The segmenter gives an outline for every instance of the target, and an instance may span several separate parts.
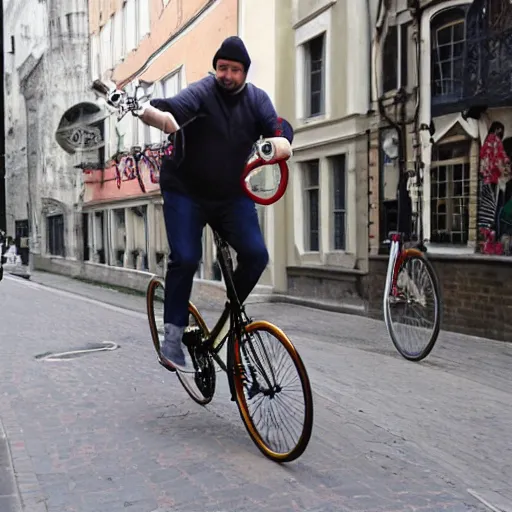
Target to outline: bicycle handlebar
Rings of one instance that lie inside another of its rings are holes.
[[[262,138],[254,144],[251,154],[247,161],[242,177],[242,185],[247,194],[256,202],[265,205],[272,204],[281,198],[287,187],[289,171],[287,161],[292,155],[291,143],[285,138],[280,136],[266,138]],[[129,112],[146,124],[162,131],[167,134],[171,134],[181,130],[179,125],[171,113],[159,110],[149,104],[150,95],[145,93],[139,97],[138,93],[142,86],[136,83],[133,95],[129,95],[126,91],[117,89],[113,83],[111,87],[97,79],[93,84],[93,89],[103,97],[108,105],[117,111],[118,122]],[[259,197],[255,193],[255,189],[250,187],[250,180],[264,169],[277,164],[280,171],[280,178],[278,187],[274,196],[265,198]]]

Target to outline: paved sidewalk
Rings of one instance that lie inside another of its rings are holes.
[[[0,420],[0,512],[21,512],[21,502],[15,477],[12,462],[10,448],[3,425]]]
[[[395,351],[381,321],[281,304],[258,303],[248,306],[251,316],[272,320],[286,331],[300,352],[312,381],[315,405],[315,422],[312,441],[300,460],[282,467],[265,459],[250,441],[234,404],[230,402],[224,375],[218,373],[218,395],[206,409],[192,403],[173,376],[157,365],[146,322],[144,298],[48,274],[34,278],[61,291],[11,277],[0,283],[5,300],[0,315],[0,414],[7,433],[26,512],[211,512],[215,511],[280,512],[288,511],[337,512],[480,512],[512,506],[506,491],[512,489],[512,345],[443,332],[430,357],[419,365],[405,361]],[[35,355],[77,349],[103,341],[118,342],[120,349],[57,362],[38,360]],[[198,297],[198,303],[210,325],[223,305]]]

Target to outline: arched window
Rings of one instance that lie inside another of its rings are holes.
[[[467,6],[445,9],[437,13],[431,20],[431,54],[432,104],[447,103],[454,103],[462,97],[463,83],[465,32],[465,19]]]

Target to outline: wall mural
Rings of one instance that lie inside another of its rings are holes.
[[[511,165],[512,149],[512,138],[504,139],[505,132],[504,125],[499,122],[493,122],[490,127],[485,140],[480,149],[480,190],[479,219],[480,251],[485,254],[512,255],[512,169]]]

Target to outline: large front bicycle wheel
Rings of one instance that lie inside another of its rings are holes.
[[[401,261],[397,276],[396,287],[386,298],[385,311],[385,320],[388,331],[394,345],[400,354],[405,358],[412,361],[420,361],[429,355],[437,340],[441,323],[441,297],[439,285],[436,275],[431,263],[420,253],[406,251]]]
[[[256,321],[246,326],[242,339],[236,338],[233,346],[235,369],[234,380],[238,407],[243,421],[251,438],[262,453],[270,459],[277,462],[288,462],[298,458],[305,450],[311,437],[313,422],[313,402],[309,379],[304,365],[299,355],[291,342],[279,328],[265,321]]]
[[[189,351],[196,367],[196,374],[184,374],[163,366],[176,373],[181,384],[192,399],[200,405],[206,405],[211,402],[214,395],[216,382],[215,370],[212,357],[205,349],[192,347]],[[148,286],[146,297],[148,319],[153,342],[159,360],[162,364],[160,353],[160,345],[164,338],[164,307],[165,287],[164,282],[161,278],[154,276]],[[189,301],[189,329],[198,329],[203,339],[208,337],[209,331],[204,320],[196,307]]]

